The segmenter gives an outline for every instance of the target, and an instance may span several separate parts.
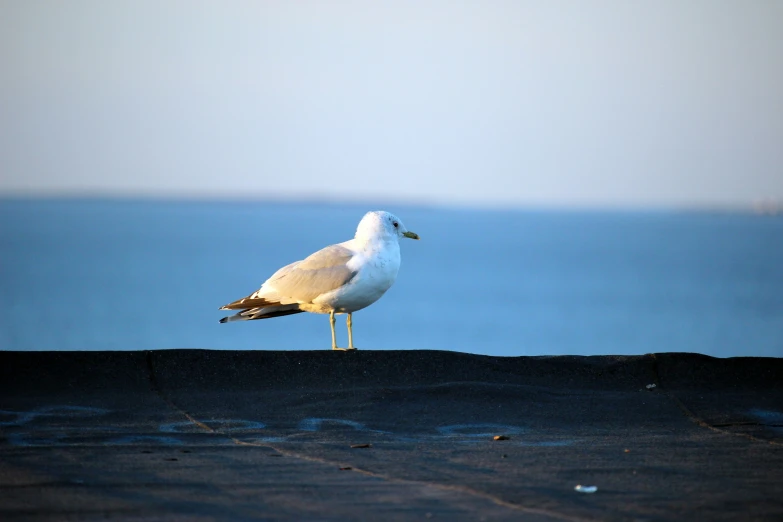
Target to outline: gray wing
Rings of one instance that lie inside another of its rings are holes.
[[[302,261],[288,265],[277,271],[265,284],[274,289],[281,298],[290,298],[300,302],[311,302],[319,296],[336,289],[348,283],[356,276],[357,272],[348,268],[347,263],[355,255],[352,251],[340,245],[331,245],[311,255]]]

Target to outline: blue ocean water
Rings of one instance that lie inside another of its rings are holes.
[[[500,211],[393,206],[389,209],[423,240],[402,242],[402,265],[397,282],[379,302],[354,315],[355,344],[361,349],[440,349],[491,355],[620,354],[683,351],[719,356],[783,356],[783,217],[720,213]],[[8,350],[120,350],[176,348],[249,349],[329,349],[330,337],[327,316],[303,314],[261,321],[221,324],[219,306],[253,291],[278,268],[327,245],[349,239],[368,206],[351,204],[81,200],[17,200],[0,200],[0,348]],[[338,320],[338,343],[347,344],[343,317]]]

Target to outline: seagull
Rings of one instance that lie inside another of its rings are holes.
[[[281,268],[265,281],[257,291],[246,297],[222,306],[219,310],[239,310],[237,314],[220,319],[220,323],[272,318],[305,312],[324,314],[329,314],[333,350],[354,350],[352,332],[352,313],[375,303],[395,282],[401,262],[399,242],[400,238],[420,239],[417,234],[408,230],[399,218],[387,211],[371,211],[364,215],[359,224],[353,239],[323,248],[304,259],[290,264]],[[347,314],[348,348],[337,348],[335,330],[335,314]]]

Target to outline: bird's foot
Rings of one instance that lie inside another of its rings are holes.
[[[334,346],[335,347],[332,347],[333,350],[346,351],[353,351],[357,349],[354,347],[343,348]]]

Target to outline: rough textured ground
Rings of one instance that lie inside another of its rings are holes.
[[[418,520],[783,520],[783,359],[738,358],[719,359],[687,354],[662,354],[633,357],[535,357],[503,358],[434,351],[250,352],[170,350],[150,352],[0,352],[0,520]],[[576,484],[598,486],[593,495],[574,491]]]

